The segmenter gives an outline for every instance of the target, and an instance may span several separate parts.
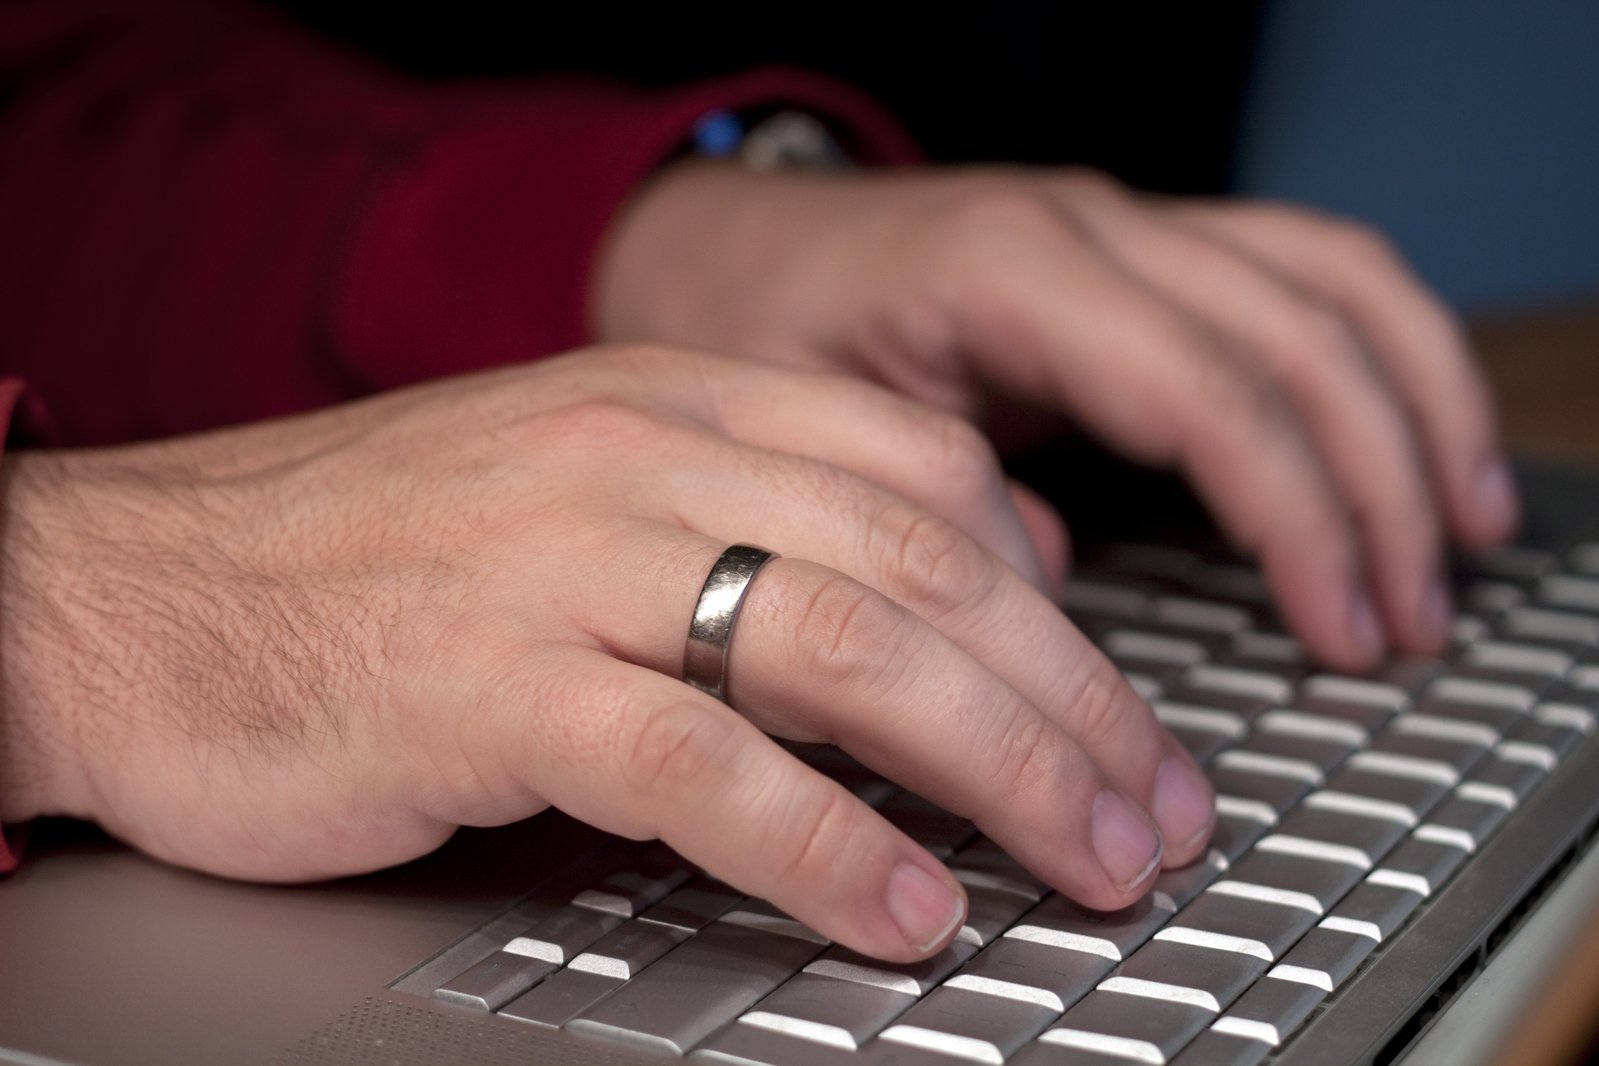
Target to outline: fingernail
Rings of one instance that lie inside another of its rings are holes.
[[[1350,633],[1361,655],[1371,661],[1382,656],[1386,646],[1386,637],[1371,601],[1363,589],[1357,587],[1352,596],[1350,610]]]
[[[1185,851],[1202,835],[1209,833],[1214,817],[1214,802],[1211,789],[1201,774],[1188,762],[1176,756],[1167,756],[1157,771],[1152,812],[1165,841],[1173,842],[1177,851]]]
[[[1111,789],[1103,789],[1097,796],[1093,806],[1091,829],[1092,845],[1106,875],[1118,888],[1126,889],[1143,880],[1158,863],[1161,855],[1161,840],[1147,818],[1125,798]]]
[[[1498,536],[1509,535],[1515,523],[1518,509],[1516,486],[1508,466],[1502,459],[1494,458],[1484,463],[1478,473],[1475,491],[1477,508],[1485,524],[1490,525]]]
[[[1422,636],[1428,646],[1435,649],[1444,647],[1450,639],[1452,608],[1449,594],[1440,578],[1435,577],[1430,580],[1424,593],[1421,608]]]
[[[909,945],[917,952],[926,952],[950,934],[965,917],[964,900],[948,886],[914,863],[902,862],[891,872],[886,905],[890,916]]]

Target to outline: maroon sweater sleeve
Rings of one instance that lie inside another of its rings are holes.
[[[605,227],[633,188],[681,145],[696,118],[713,107],[798,106],[828,117],[858,157],[877,164],[914,161],[915,149],[891,118],[852,90],[800,71],[770,70],[650,95],[585,81],[438,86],[410,82],[310,39],[253,8],[194,0],[10,0],[0,3],[0,75],[14,92],[0,123],[0,372],[24,378],[45,401],[65,443],[107,443],[180,432],[298,410],[437,375],[546,354],[584,343],[591,263]]]
[[[607,225],[632,190],[683,143],[695,119],[711,109],[794,105],[824,116],[859,160],[883,164],[917,161],[916,148],[882,110],[848,88],[802,72],[771,70],[651,95],[582,81],[444,87],[410,82],[308,38],[260,11],[224,0],[0,0],[0,373],[0,430],[11,444],[41,442],[44,399],[59,444],[108,444],[217,426],[309,408],[446,373],[545,355],[585,342],[592,261]],[[13,866],[15,837],[0,837],[0,872]]]

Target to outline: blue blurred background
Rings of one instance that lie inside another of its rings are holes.
[[[1599,3],[1583,0],[1271,0],[1262,5],[1252,74],[1242,97],[1232,185],[1240,193],[1303,201],[1374,222],[1392,236],[1427,278],[1453,303],[1473,312],[1599,297]]]

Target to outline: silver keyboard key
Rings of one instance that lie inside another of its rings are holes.
[[[1173,910],[1183,907],[1222,876],[1230,861],[1219,852],[1208,851],[1206,855],[1184,867],[1161,871],[1154,882],[1151,898],[1163,897]]]
[[[1462,608],[1481,616],[1497,616],[1520,608],[1527,602],[1527,590],[1517,583],[1486,580],[1468,582],[1460,592],[1458,600]]]
[[[1419,826],[1417,835],[1425,839],[1452,839],[1469,842],[1473,851],[1484,843],[1508,816],[1510,811],[1498,804],[1472,800],[1461,796],[1457,793],[1446,798],[1427,815],[1426,821]]]
[[[805,972],[857,984],[921,996],[940,983],[976,952],[975,945],[958,939],[933,957],[916,963],[890,963],[875,959],[836,945],[824,952],[805,967]]]
[[[717,921],[677,947],[637,977],[569,1023],[569,1028],[684,1054],[718,1028],[746,1010],[803,967],[821,948],[813,941]]]
[[[817,1043],[852,1049],[862,1046],[918,1000],[909,993],[801,972],[741,1016],[738,1024],[760,1027]]]
[[[1315,776],[1321,772],[1312,764],[1288,767],[1295,773],[1262,773],[1258,761],[1250,759],[1235,759],[1223,761],[1223,757],[1213,760],[1206,772],[1217,794],[1224,794],[1240,799],[1263,803],[1279,815],[1291,808],[1315,787]]]
[[[1348,979],[1378,945],[1374,929],[1364,924],[1358,919],[1330,916],[1306,933],[1281,960],[1282,965],[1293,968],[1292,972],[1327,975],[1328,983],[1335,989]]]
[[[1228,666],[1206,664],[1192,667],[1183,677],[1181,685],[1196,692],[1235,696],[1250,699],[1266,706],[1287,707],[1294,697],[1294,687],[1292,683],[1274,673]]]
[[[1158,720],[1187,748],[1197,761],[1204,763],[1224,748],[1241,741],[1248,734],[1249,726],[1244,716],[1233,711],[1161,699],[1152,702],[1152,707]]]
[[[1123,671],[1145,674],[1153,678],[1164,687],[1172,685],[1188,667],[1206,661],[1209,653],[1203,644],[1193,640],[1139,630],[1119,629],[1108,632],[1100,642],[1100,649]]]
[[[1534,596],[1541,605],[1594,615],[1599,613],[1599,578],[1564,574],[1546,574],[1539,582]]]
[[[1519,547],[1507,547],[1485,554],[1462,560],[1461,569],[1468,574],[1525,585],[1530,585],[1555,568],[1559,562],[1552,553],[1542,550]]]
[[[1357,849],[1373,864],[1406,836],[1409,826],[1393,819],[1354,813],[1350,810],[1301,805],[1281,820],[1275,832],[1288,836]]]
[[[1518,608],[1506,612],[1498,622],[1499,632],[1512,641],[1544,646],[1571,654],[1579,654],[1599,646],[1599,620],[1591,616],[1571,612],[1533,608]]]
[[[1236,634],[1231,643],[1215,660],[1220,665],[1227,665],[1274,674],[1291,683],[1298,683],[1309,674],[1309,660],[1302,645],[1292,637],[1282,634],[1253,631]]]
[[[1429,896],[1436,892],[1465,860],[1469,853],[1464,847],[1434,839],[1420,839],[1413,837],[1406,840],[1384,857],[1372,874],[1372,879],[1378,883],[1388,883],[1403,886],[1426,887],[1424,895]]]
[[[800,922],[767,900],[746,898],[723,915],[718,921],[727,924],[732,924],[812,941],[820,947],[831,943],[826,937]]]
[[[697,931],[719,918],[744,899],[743,894],[720,882],[701,877],[674,891],[641,913],[640,920],[664,925],[691,932]]]
[[[1157,880],[1157,891],[1117,912],[1101,912],[1088,910],[1059,895],[1050,896],[1028,912],[1006,933],[1005,937],[1096,953],[1112,959],[1125,959],[1148,940],[1156,930],[1170,918],[1172,912],[1156,905],[1159,886]]]
[[[1156,934],[1157,939],[1170,939],[1185,936],[1173,930],[1209,933],[1259,945],[1268,960],[1278,959],[1317,923],[1317,916],[1302,908],[1283,906],[1216,893],[1204,893],[1182,910],[1170,924]]]
[[[1128,586],[1084,579],[1072,578],[1066,585],[1062,605],[1069,615],[1097,615],[1126,620],[1138,619],[1145,614],[1150,598],[1147,593]]]
[[[1280,759],[1312,764],[1323,775],[1342,762],[1359,745],[1351,744],[1348,737],[1336,737],[1329,733],[1314,737],[1304,732],[1259,731],[1236,750],[1255,753]]]
[[[1360,709],[1384,711],[1383,717],[1408,710],[1411,704],[1410,694],[1405,687],[1389,682],[1331,674],[1318,674],[1306,679],[1300,687],[1298,709],[1334,714]]]
[[[1471,785],[1461,793],[1481,798],[1493,789],[1513,795],[1518,803],[1526,798],[1547,776],[1547,771],[1538,763],[1495,757],[1484,760],[1474,767],[1463,784]]]
[[[956,937],[957,941],[965,942],[979,948],[992,942],[1038,901],[1036,895],[980,885],[968,880],[964,882],[968,898],[968,910],[966,918]]]
[[[1034,891],[1035,899],[1041,898],[1047,891],[1041,883],[994,841],[987,837],[979,835],[968,842],[950,859],[949,864],[959,877],[959,871],[986,871],[1021,885],[1025,885]]]
[[[1586,735],[1581,726],[1568,717],[1563,722],[1558,715],[1551,716],[1547,714],[1548,705],[1540,705],[1531,716],[1514,723],[1503,735],[1503,739],[1546,747],[1558,757],[1563,757],[1575,748]]]
[[[1175,702],[1232,713],[1248,720],[1275,706],[1272,702],[1263,700],[1256,696],[1241,693],[1199,688],[1183,683],[1186,673],[1173,679],[1169,678],[1164,687],[1166,698]]]
[[[1426,688],[1419,701],[1419,709],[1426,713],[1448,716],[1465,717],[1477,716],[1490,724],[1512,722],[1515,716],[1528,713],[1537,702],[1537,694],[1524,686],[1448,674],[1438,679]]]
[[[1047,992],[1067,1008],[1090,991],[1120,961],[1118,952],[1106,941],[1078,940],[1058,936],[1052,940],[1005,936],[998,939],[967,962],[950,981],[970,983],[974,980],[1032,987]]]
[[[1230,803],[1219,806],[1209,845],[1210,850],[1223,856],[1229,863],[1237,859],[1267,832],[1271,824],[1261,820],[1267,812],[1263,805],[1260,809],[1249,809],[1247,816],[1237,813],[1237,808]]]
[[[1376,753],[1395,755],[1408,759],[1439,763],[1450,767],[1457,775],[1463,773],[1482,758],[1484,750],[1480,738],[1457,739],[1440,735],[1429,735],[1419,732],[1406,732],[1392,727],[1374,739],[1370,749],[1350,761],[1353,766],[1370,766],[1379,761],[1371,757]]]
[[[1423,898],[1419,893],[1391,885],[1367,881],[1358,885],[1339,902],[1325,921],[1328,928],[1365,935],[1375,945],[1387,940],[1414,911]]]
[[[694,1063],[727,1063],[743,1066],[864,1066],[861,1055],[857,1050],[759,1025],[745,1024],[741,1021],[723,1027],[696,1049],[687,1061]]]
[[[880,1042],[912,1046],[987,1063],[1002,1061],[1061,1015],[1063,1005],[1052,993],[1030,986],[974,978],[961,987],[946,983],[911,1008],[879,1036]]]
[[[1278,709],[1265,713],[1254,721],[1253,728],[1260,733],[1298,736],[1334,742],[1352,751],[1369,744],[1371,731],[1359,723],[1348,719],[1294,710]]]
[[[626,923],[597,940],[567,965],[569,970],[604,974],[620,980],[627,980],[637,976],[646,967],[688,938],[688,932],[671,926],[635,920]]]
[[[1272,1048],[1259,1039],[1207,1028],[1187,1044],[1175,1059],[1171,1060],[1171,1066],[1257,1066],[1272,1053]]]
[[[1149,605],[1147,618],[1157,625],[1204,634],[1219,634],[1229,636],[1251,629],[1254,620],[1251,612],[1235,605],[1185,596],[1157,596]]]
[[[1013,1059],[1015,1066],[1075,1066],[1084,1062],[1168,1061],[1179,1049],[1214,1020],[1218,1013],[1210,1007],[1175,999],[1160,999],[1107,991],[1095,991],[1066,1013],[1057,1024],[1048,1029]]]
[[[881,804],[879,811],[888,821],[940,859],[947,859],[976,835],[976,830],[969,820],[950,813],[911,793],[902,791]]]
[[[506,944],[504,951],[563,966],[602,936],[621,925],[623,918],[613,913],[577,907],[568,907],[549,916]]]
[[[556,964],[523,955],[496,951],[433,991],[433,998],[482,1011],[496,1010],[528,989],[557,969]]]
[[[618,978],[568,968],[555,973],[499,1010],[501,1016],[550,1027],[559,1027],[623,985],[624,981]]]
[[[950,860],[950,873],[968,889],[993,890],[1025,898],[1029,907],[1043,899],[1049,890],[1038,878],[1027,872],[1027,868],[999,849],[999,845],[982,836],[982,846],[975,850],[969,843]]]
[[[1544,647],[1483,639],[1470,644],[1450,671],[1455,675],[1526,687],[1537,694],[1562,679],[1573,664],[1573,658],[1566,653]]]
[[[1227,881],[1262,886],[1298,894],[1314,899],[1324,911],[1332,906],[1352,887],[1361,880],[1364,870],[1347,863],[1307,857],[1301,855],[1255,850],[1231,867],[1226,876]]]
[[[1578,573],[1599,576],[1599,542],[1586,542],[1573,547],[1567,552],[1566,561],[1570,569]]]
[[[1409,694],[1412,698],[1443,672],[1445,663],[1433,656],[1398,655],[1389,659],[1371,676],[1372,680],[1392,685]]]
[[[1279,979],[1268,975],[1245,992],[1211,1027],[1211,1031],[1255,1040],[1270,1049],[1280,1047],[1298,1028],[1327,995],[1325,990],[1315,985],[1298,981]]]
[[[1394,767],[1379,761],[1361,765],[1347,764],[1329,777],[1324,791],[1360,796],[1407,807],[1420,819],[1450,792],[1451,787],[1446,776],[1419,776],[1408,773],[1390,772]]]
[[[1156,986],[1171,986],[1199,990],[1209,995],[1222,1010],[1266,971],[1270,962],[1252,951],[1239,947],[1228,948],[1198,945],[1155,939],[1140,949],[1097,987],[1103,991],[1115,991],[1140,997],[1165,994]]]
[[[683,860],[662,844],[641,849],[633,868],[610,875],[598,886],[580,892],[571,900],[575,905],[616,915],[624,919],[635,917],[646,908],[662,899],[670,892],[688,881],[691,871]]]
[[[1213,599],[1255,608],[1270,609],[1273,601],[1269,586],[1258,568],[1238,564],[1205,562],[1186,576],[1187,583],[1196,593]]]

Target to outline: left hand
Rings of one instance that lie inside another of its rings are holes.
[[[1286,206],[1161,199],[1131,192],[1100,174],[1078,170],[979,169],[835,174],[756,174],[735,166],[689,160],[662,173],[617,224],[600,268],[596,317],[603,339],[671,343],[866,376],[944,409],[976,418],[994,394],[1060,409],[1134,459],[1182,467],[1239,546],[1258,554],[1291,626],[1320,658],[1346,670],[1370,667],[1390,648],[1435,652],[1447,641],[1451,609],[1443,575],[1445,533],[1474,550],[1502,541],[1514,526],[1518,504],[1499,448],[1491,405],[1455,321],[1375,232]]]

